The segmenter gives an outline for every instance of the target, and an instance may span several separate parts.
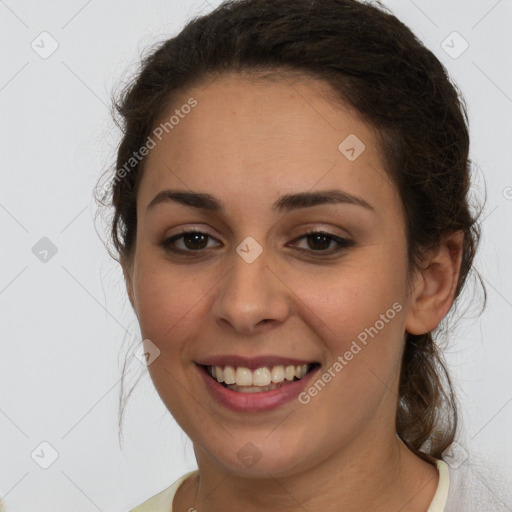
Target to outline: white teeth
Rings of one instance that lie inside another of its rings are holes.
[[[236,382],[236,376],[235,369],[231,366],[227,366],[224,368],[223,375],[225,384],[235,384]],[[215,367],[218,368],[220,367]]]
[[[294,379],[295,375],[295,367],[292,365],[290,365],[286,367],[285,372],[285,379],[290,381]]]
[[[295,376],[299,379],[300,379],[305,376],[305,375],[307,371],[307,365],[301,365],[296,367],[295,368]]]
[[[251,371],[249,369],[242,367],[237,367],[236,372],[236,385],[241,386],[251,386],[253,380]]]
[[[274,366],[271,371],[271,381],[275,383],[284,381],[284,369],[282,365],[278,365],[280,366]]]
[[[265,368],[259,368],[254,371],[252,377],[252,385],[257,386],[268,386],[271,382],[271,374],[269,368],[263,367]]]
[[[272,383],[281,383],[303,378],[306,374],[310,365],[305,364],[296,366],[292,365],[278,365],[271,367],[262,367],[258,368],[253,371],[244,367],[225,366],[224,369],[220,366],[207,366],[208,373],[219,382],[228,385],[265,387],[270,385],[272,388]]]

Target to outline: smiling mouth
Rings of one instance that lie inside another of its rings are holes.
[[[254,370],[241,366],[202,366],[210,377],[224,387],[233,391],[244,393],[255,393],[269,391],[276,389],[282,386],[301,379],[311,371],[320,366],[319,362],[310,364],[294,365],[286,365],[264,366]]]

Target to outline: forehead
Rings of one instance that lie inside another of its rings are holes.
[[[189,89],[175,98],[172,107],[162,115],[156,126],[159,136],[153,138],[156,144],[147,156],[144,175],[139,191],[138,202],[147,205],[157,193],[166,188],[201,190],[223,198],[229,204],[230,198],[258,205],[264,199],[271,203],[281,194],[337,187],[355,195],[364,196],[370,203],[388,200],[396,193],[384,169],[376,132],[351,109],[337,101],[328,85],[315,79],[257,79],[230,73]],[[195,103],[193,108],[183,107]]]

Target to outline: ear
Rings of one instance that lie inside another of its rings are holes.
[[[436,328],[452,306],[460,272],[464,235],[461,230],[444,237],[436,250],[429,253],[424,266],[417,271],[411,299],[411,307],[407,316],[405,326],[407,332],[416,335],[424,334]]]

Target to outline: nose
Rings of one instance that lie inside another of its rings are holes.
[[[261,333],[282,324],[288,316],[290,311],[290,299],[289,288],[278,278],[278,272],[270,267],[264,251],[257,259],[249,263],[236,253],[233,258],[233,265],[219,284],[219,290],[212,306],[212,311],[216,322],[228,326],[238,333],[247,335]]]

